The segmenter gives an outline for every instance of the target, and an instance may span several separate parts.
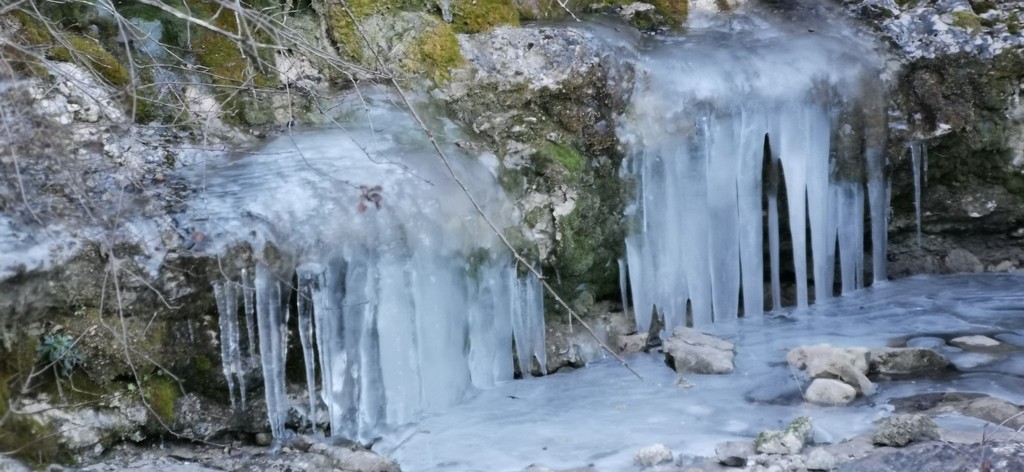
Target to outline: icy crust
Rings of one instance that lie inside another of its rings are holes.
[[[645,378],[642,382],[613,361],[599,362],[572,372],[508,383],[482,393],[468,403],[385,438],[375,449],[396,459],[406,471],[455,470],[520,471],[533,462],[557,470],[593,464],[596,469],[617,471],[640,470],[633,466],[633,455],[644,446],[660,442],[679,455],[714,457],[715,445],[730,440],[750,440],[763,431],[781,429],[800,415],[812,418],[814,442],[836,442],[875,430],[874,421],[892,414],[888,400],[917,394],[954,391],[984,393],[1019,404],[1024,402],[1024,378],[1011,368],[989,364],[944,380],[921,379],[879,382],[877,394],[844,407],[824,407],[804,403],[796,380],[785,362],[786,351],[802,345],[828,343],[837,346],[885,347],[892,338],[926,334],[984,332],[1024,333],[1024,274],[967,276],[921,276],[881,284],[804,309],[783,309],[781,317],[757,317],[738,320],[734,326],[713,325],[714,329],[736,343],[736,371],[730,375],[687,375],[691,388],[677,387],[678,375],[664,364],[664,356],[637,354],[626,359]],[[961,427],[976,432],[988,427],[975,420],[954,416],[939,420],[946,427]]]
[[[667,333],[684,322],[689,310],[696,326],[735,320],[738,314],[759,315],[766,304],[763,283],[766,264],[771,269],[771,306],[779,307],[781,263],[794,268],[798,306],[830,297],[836,264],[840,266],[843,292],[864,287],[865,216],[871,215],[873,242],[872,272],[877,280],[884,280],[888,191],[883,176],[886,134],[884,89],[872,44],[837,24],[827,31],[787,29],[756,13],[731,16],[711,29],[691,31],[687,36],[654,41],[640,59],[641,65],[631,107],[621,120],[620,134],[630,154],[624,170],[639,181],[631,212],[634,226],[626,241],[628,270],[639,331],[647,331],[653,305],[664,315]],[[784,237],[792,244],[793,261],[779,260]],[[768,211],[768,253],[764,252],[762,213]],[[788,216],[789,228],[780,228],[780,211]],[[813,297],[809,292],[809,280],[815,280]],[[864,200],[870,201],[868,215],[864,210]]]
[[[192,179],[205,183],[191,203],[189,219],[195,223],[199,248],[219,254],[246,242],[254,248],[256,265],[214,283],[221,319],[225,374],[230,388],[241,367],[240,307],[244,307],[247,328],[255,320],[271,428],[276,439],[290,436],[284,425],[292,406],[315,417],[318,395],[326,405],[332,435],[368,442],[389,428],[456,404],[468,390],[490,387],[513,378],[513,338],[522,372],[531,373],[533,361],[546,366],[542,293],[539,280],[519,277],[511,256],[452,177],[420,129],[409,116],[391,104],[370,100],[364,110],[360,102],[341,104],[352,109],[353,121],[332,129],[291,133],[255,151],[194,166]],[[454,146],[459,130],[442,123],[434,123],[453,169],[498,229],[514,225],[518,218],[485,160],[469,155]],[[302,346],[309,394],[304,405],[291,405],[286,394],[284,362],[288,345]],[[297,315],[299,342],[288,343],[287,319]],[[255,363],[251,331],[247,363]]]

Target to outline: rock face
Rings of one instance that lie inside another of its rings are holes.
[[[661,444],[654,444],[641,449],[634,455],[634,463],[643,467],[649,467],[672,462],[674,457],[672,452],[665,446]]]
[[[813,430],[811,419],[804,416],[796,419],[783,430],[773,430],[760,433],[755,439],[754,444],[756,452],[760,454],[799,454],[811,438]]]
[[[898,414],[886,418],[881,421],[872,439],[873,443],[879,445],[901,447],[915,441],[933,440],[939,438],[938,426],[929,416],[914,414]]]
[[[946,368],[950,362],[942,355],[929,349],[919,348],[883,348],[871,351],[871,370],[883,374],[900,374],[911,375],[937,371]]]
[[[666,356],[666,360],[677,372],[682,373],[686,372],[702,374],[727,374],[733,372],[734,345],[725,339],[705,334],[691,328],[683,327],[677,327],[669,338],[664,341],[663,348]]]
[[[812,381],[804,394],[805,400],[811,403],[830,406],[840,406],[848,404],[853,401],[857,393],[853,387],[841,381],[830,379],[819,378]]]

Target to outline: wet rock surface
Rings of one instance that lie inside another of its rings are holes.
[[[706,334],[688,327],[677,327],[663,345],[666,360],[673,369],[680,373],[687,372],[701,374],[725,374],[732,373],[734,369],[733,360],[735,353],[735,348],[734,344],[722,338]]]

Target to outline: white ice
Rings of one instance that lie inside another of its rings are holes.
[[[546,366],[542,290],[539,280],[519,277],[512,257],[451,176],[414,121],[385,97],[364,93],[368,109],[355,96],[338,106],[352,116],[338,128],[300,132],[273,140],[265,146],[229,159],[214,158],[192,170],[191,178],[205,182],[187,216],[206,236],[203,249],[223,254],[234,245],[247,244],[255,250],[255,290],[244,290],[245,317],[256,319],[269,414],[275,438],[285,435],[284,420],[290,407],[284,388],[284,358],[288,344],[287,319],[292,309],[298,311],[299,343],[306,363],[307,411],[314,412],[318,394],[327,405],[331,434],[369,443],[384,428],[410,423],[425,413],[454,406],[468,392],[512,379],[514,370],[512,351],[514,338],[523,372],[530,373],[532,362]],[[516,225],[517,215],[487,163],[453,145],[462,136],[449,122],[439,121],[431,123],[458,176],[500,231]],[[316,362],[320,367],[320,386],[314,381]],[[288,304],[296,287],[299,291],[294,306]]]
[[[645,379],[641,381],[610,359],[568,373],[505,383],[451,410],[390,434],[374,450],[394,456],[406,471],[520,471],[533,462],[557,469],[593,465],[600,470],[633,471],[632,456],[640,447],[663,442],[677,454],[713,457],[715,445],[721,441],[751,439],[762,430],[779,428],[801,414],[813,417],[815,441],[834,442],[875,429],[872,421],[892,413],[887,400],[921,393],[954,391],[987,393],[1017,403],[1024,402],[1024,373],[1011,367],[1021,359],[1007,359],[1005,366],[983,365],[941,382],[925,379],[879,382],[877,394],[846,407],[824,407],[805,404],[800,397],[798,382],[785,362],[786,350],[805,344],[829,343],[839,346],[885,347],[889,340],[913,334],[991,333],[1001,332],[1019,336],[1024,330],[1024,274],[909,278],[898,280],[800,310],[786,310],[787,317],[740,318],[733,326],[713,325],[737,344],[736,372],[729,375],[685,375],[694,387],[682,390],[675,385],[678,375],[666,366],[662,355],[638,354],[627,359]],[[980,432],[983,422],[952,417],[942,420],[949,426],[960,424]]]
[[[757,316],[766,308],[764,267],[767,259],[771,270],[771,307],[780,307],[782,267],[792,268],[798,307],[831,297],[836,263],[840,262],[844,294],[864,285],[864,201],[868,197],[877,209],[886,195],[872,190],[875,183],[862,168],[855,173],[841,166],[863,168],[874,141],[843,156],[848,163],[836,164],[833,138],[842,115],[849,143],[869,134],[867,125],[885,121],[884,111],[877,111],[879,66],[871,44],[838,23],[826,31],[793,30],[758,12],[744,12],[690,31],[686,36],[648,39],[644,44],[631,105],[620,121],[619,133],[630,155],[625,164],[626,174],[638,180],[635,204],[630,207],[633,228],[626,241],[629,282],[639,330],[646,332],[652,305],[664,313],[667,332],[691,318],[695,326],[734,321],[739,315]],[[792,248],[792,261],[779,261],[779,250],[786,240]],[[764,254],[764,209],[768,209],[768,254]],[[774,174],[770,188],[761,188],[766,165]],[[872,246],[884,252],[884,235],[875,234]],[[779,211],[788,216],[788,228],[779,228]],[[782,187],[787,208],[778,208]],[[766,135],[770,143],[771,155],[765,153]],[[883,266],[875,279],[885,279]]]

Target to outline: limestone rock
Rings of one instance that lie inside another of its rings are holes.
[[[807,402],[830,406],[839,406],[849,404],[856,396],[857,392],[854,387],[838,380],[822,378],[819,378],[812,381],[812,382],[805,392],[804,397]]]
[[[678,327],[664,343],[663,347],[667,360],[677,372],[689,372],[701,374],[724,374],[733,372],[734,345],[725,339],[705,334],[691,328],[683,327]]]
[[[948,359],[936,352],[929,349],[917,348],[882,348],[871,351],[871,366],[872,370],[882,374],[914,374],[942,369],[949,365]]]
[[[649,467],[670,462],[674,459],[672,451],[662,444],[654,444],[640,449],[634,456],[634,462],[638,465],[645,467]]]
[[[853,387],[859,393],[869,395],[874,392],[874,386],[866,376],[869,367],[870,351],[866,348],[859,347],[839,348],[826,344],[814,346],[804,346],[791,350],[787,355],[787,360],[792,366],[806,370],[809,377],[813,379],[838,379]]]
[[[1012,442],[990,441],[986,443],[970,445],[958,445],[935,442],[913,444],[905,448],[882,454],[874,454],[843,465],[839,470],[843,472],[915,471],[960,471],[979,470],[981,463],[980,458],[987,458],[990,464],[1000,466],[991,468],[992,471],[1015,471],[1024,470],[1024,443]]]
[[[760,433],[754,442],[756,452],[760,454],[799,454],[811,437],[813,430],[811,419],[805,416],[797,418],[783,430],[771,430]]]
[[[738,467],[746,466],[749,457],[756,454],[752,441],[729,441],[718,444],[715,449],[716,456],[719,462],[727,466]]]
[[[334,466],[342,470],[354,472],[401,472],[399,465],[390,459],[380,456],[373,452],[365,450],[352,450],[346,447],[329,446],[323,453],[330,458]]]
[[[981,335],[972,335],[968,336],[963,336],[952,339],[949,343],[966,350],[981,350],[994,348],[1001,345],[1000,341]]]
[[[811,450],[805,457],[805,466],[808,470],[815,471],[819,470],[826,471],[831,471],[836,469],[840,462],[838,458],[824,449],[819,447]]]
[[[963,414],[988,421],[997,424],[1004,424],[1004,426],[1014,429],[1019,429],[1024,427],[1024,408],[1000,399],[986,396],[969,401],[962,409]]]
[[[916,414],[897,414],[884,419],[880,423],[878,429],[872,437],[873,443],[880,445],[902,447],[912,442],[939,438],[938,427],[934,421],[928,416]]]
[[[633,333],[635,334],[623,335],[618,336],[617,341],[617,346],[619,353],[624,354],[634,353],[643,351],[647,344],[648,337],[648,333]]]
[[[980,260],[974,254],[964,249],[958,248],[951,251],[945,259],[946,270],[951,273],[980,273],[984,271],[984,266]]]
[[[635,2],[624,6],[618,11],[618,15],[627,21],[632,19],[639,14],[655,10],[654,6],[648,3],[639,2]]]

